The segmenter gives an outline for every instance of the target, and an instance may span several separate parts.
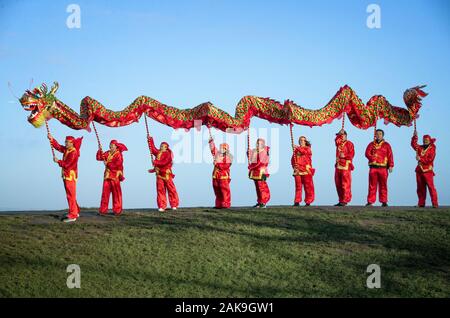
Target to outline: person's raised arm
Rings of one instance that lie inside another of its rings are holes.
[[[105,159],[106,154],[107,156],[107,152],[103,153],[99,148],[96,154],[96,160],[99,161],[104,161]]]
[[[48,134],[48,137],[53,148],[59,152],[64,153],[66,149],[66,147],[61,145],[54,139],[52,135]]]
[[[417,133],[414,133],[414,134],[411,139],[411,147],[416,151],[417,151],[419,147],[418,142],[418,138]]]
[[[209,139],[209,145],[212,156],[215,156],[217,152],[217,148],[216,147],[213,139],[211,139],[213,138]]]
[[[153,137],[149,136],[151,137],[148,137],[148,144],[150,148],[151,153],[155,156],[159,153],[159,149],[157,148],[156,147],[154,143]]]

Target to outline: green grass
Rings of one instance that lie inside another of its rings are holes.
[[[450,297],[450,209],[370,208],[351,207],[347,208],[313,207],[307,208],[271,207],[267,209],[236,209],[221,211],[205,208],[190,208],[164,214],[142,210],[128,211],[120,218],[96,216],[92,209],[83,213],[77,223],[63,224],[52,213],[0,215],[0,297]],[[366,288],[367,266],[373,263],[381,265],[381,289]],[[81,289],[68,289],[66,267],[73,262],[81,266]]]

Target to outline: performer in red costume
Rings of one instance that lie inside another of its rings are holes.
[[[438,208],[438,197],[434,182],[434,161],[436,153],[435,138],[431,138],[428,134],[423,136],[423,145],[418,145],[418,137],[416,131],[412,137],[411,144],[412,148],[416,151],[416,159],[418,164],[415,170],[416,174],[418,202],[418,207],[424,207],[426,200],[426,188],[428,187],[430,193],[432,205],[434,208]]]
[[[295,146],[293,154],[291,160],[291,164],[293,168],[293,175],[295,179],[295,193],[294,206],[298,206],[302,200],[302,186],[305,191],[305,206],[309,206],[314,201],[315,197],[314,185],[313,181],[313,177],[315,170],[312,166],[312,154],[311,145],[309,141],[303,135],[299,139],[299,146]]]
[[[269,153],[270,147],[265,145],[265,140],[261,138],[258,138],[256,144],[256,148],[249,150],[249,160],[250,162],[248,166],[249,174],[249,178],[253,180],[255,184],[257,195],[257,204],[252,207],[258,208],[266,208],[266,204],[270,199],[270,191],[266,180],[269,176],[268,168],[269,160]]]
[[[63,217],[62,221],[67,223],[76,221],[79,216],[80,209],[76,199],[76,186],[78,175],[77,165],[80,154],[80,149],[83,137],[79,138],[75,138],[71,136],[67,136],[65,140],[65,146],[60,145],[52,136],[51,134],[47,134],[53,148],[63,154],[62,160],[58,160],[55,155],[53,159],[62,169],[62,176],[66,193],[69,209],[67,216]]]
[[[175,186],[172,179],[176,176],[172,173],[173,153],[169,148],[169,144],[166,142],[162,142],[159,149],[155,147],[154,141],[152,137],[148,137],[148,142],[151,152],[156,158],[153,162],[154,168],[148,171],[151,173],[156,172],[157,200],[157,204],[160,212],[164,212],[167,207],[166,193],[168,194],[169,202],[172,210],[176,210],[179,204],[179,197]]]
[[[215,203],[215,208],[219,209],[224,208],[230,208],[231,204],[231,200],[230,183],[231,179],[230,174],[230,168],[232,163],[233,157],[229,151],[229,145],[223,142],[219,147],[219,151],[216,147],[212,138],[209,138],[209,144],[211,152],[214,159],[214,169],[212,175],[213,183],[213,187],[216,198]]]
[[[336,150],[335,177],[335,183],[338,195],[339,201],[335,206],[345,206],[351,201],[352,197],[351,187],[352,181],[352,172],[354,168],[352,161],[354,157],[355,153],[354,148],[354,144],[347,139],[347,132],[343,129],[341,129],[335,138]]]
[[[110,145],[110,151],[103,152],[99,149],[96,155],[96,159],[99,161],[103,161],[105,165],[104,177],[100,208],[99,209],[99,214],[106,215],[107,213],[109,202],[109,198],[112,192],[113,206],[113,213],[118,216],[122,213],[122,199],[121,182],[125,179],[123,175],[123,157],[122,152],[128,150],[126,146],[116,140],[111,140]]]
[[[366,206],[372,206],[376,200],[377,188],[379,189],[379,200],[384,207],[388,206],[388,186],[387,188],[388,173],[392,173],[394,165],[393,153],[390,144],[384,140],[384,131],[380,129],[376,130],[375,140],[368,145],[366,149],[365,155],[368,160],[370,169],[369,170],[369,188]]]

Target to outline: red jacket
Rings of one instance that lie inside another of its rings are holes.
[[[218,151],[218,150],[215,146],[214,141],[211,140],[209,143],[210,149],[212,154],[214,158],[214,168],[212,176],[213,179],[231,179],[230,173],[230,169],[232,162],[232,158],[230,154],[228,153],[224,154]]]
[[[370,167],[382,167],[389,168],[394,167],[394,163],[393,154],[390,144],[383,140],[378,143],[374,141],[369,144],[366,149],[365,155],[368,160]]]
[[[78,173],[77,165],[79,156],[79,151],[74,147],[69,149],[64,146],[60,145],[55,139],[51,139],[51,143],[55,150],[59,151],[59,152],[63,153],[63,158],[57,162],[62,169],[62,179],[69,181],[77,181]]]
[[[266,146],[261,150],[253,149],[249,151],[250,163],[248,167],[249,171],[249,178],[255,180],[265,180],[269,175],[268,169],[269,159],[269,153],[270,147]]]
[[[104,175],[104,180],[117,180],[122,181],[125,179],[123,175],[123,156],[121,152],[117,150],[113,153],[107,151],[102,153],[99,149],[96,155],[96,159],[99,161],[104,161],[106,164]]]
[[[169,180],[175,176],[172,172],[171,168],[173,163],[173,155],[172,151],[168,148],[164,151],[160,151],[155,145],[152,136],[148,140],[150,148],[152,154],[156,157],[153,163],[157,177],[161,178],[165,180]]]
[[[433,144],[431,144],[426,147],[423,145],[418,145],[418,136],[413,136],[411,140],[411,144],[412,148],[416,151],[417,156],[419,156],[418,164],[415,170],[417,172],[427,173],[429,172],[434,174],[433,167],[434,169],[434,161],[436,153],[436,146]]]
[[[293,154],[291,160],[291,164],[294,170],[293,174],[294,176],[301,175],[314,175],[315,170],[312,166],[312,151],[310,146],[295,146]]]
[[[354,149],[354,145],[350,140],[343,141],[341,135],[339,135],[335,138],[336,150],[336,160],[335,168],[339,170],[348,170],[352,171],[354,168],[352,161],[354,157],[355,153]]]

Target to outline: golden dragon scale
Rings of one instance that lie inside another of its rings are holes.
[[[383,95],[374,95],[365,105],[351,88],[346,85],[340,88],[327,105],[320,109],[314,110],[306,109],[289,100],[282,103],[270,98],[251,96],[244,96],[237,105],[234,117],[209,102],[204,103],[190,109],[179,109],[175,107],[166,105],[150,97],[144,96],[139,97],[121,111],[115,111],[108,109],[96,100],[90,97],[85,97],[81,102],[79,114],[54,96],[59,86],[56,82],[49,90],[45,84],[31,90],[27,90],[20,100],[24,109],[31,112],[28,121],[36,127],[42,126],[46,120],[53,118],[73,129],[89,129],[92,121],[111,127],[121,127],[137,122],[144,113],[149,117],[165,125],[175,128],[189,129],[197,125],[205,125],[229,132],[241,132],[249,127],[252,118],[257,117],[278,124],[293,124],[311,126],[319,126],[329,123],[346,114],[350,122],[359,129],[366,129],[375,125],[377,119],[381,118],[398,126],[409,126],[417,116],[423,99],[427,94],[421,89],[425,86],[419,86],[405,90],[403,98],[407,108],[402,108],[391,105]]]

